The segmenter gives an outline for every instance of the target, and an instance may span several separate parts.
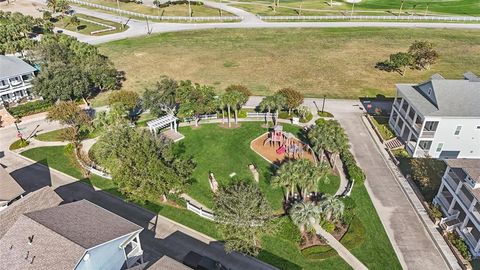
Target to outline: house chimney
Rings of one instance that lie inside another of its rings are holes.
[[[34,236],[33,234],[32,236],[28,237],[28,244],[31,245],[32,245],[33,240]]]

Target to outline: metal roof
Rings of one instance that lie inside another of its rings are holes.
[[[5,79],[13,77],[31,73],[35,71],[36,71],[36,69],[22,60],[14,56],[10,56],[0,55],[0,79]]]

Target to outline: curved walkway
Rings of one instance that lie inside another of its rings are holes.
[[[108,35],[98,36],[90,36],[70,31],[63,31],[67,34],[76,37],[81,41],[93,44],[99,44],[129,38],[143,36],[152,33],[162,33],[184,31],[212,29],[240,29],[263,28],[337,28],[360,27],[397,28],[429,28],[470,29],[480,30],[480,24],[458,23],[451,23],[405,22],[373,22],[353,21],[331,22],[264,22],[251,13],[225,4],[207,1],[208,5],[233,13],[244,18],[242,22],[224,23],[161,23],[149,22],[149,29],[146,22],[92,10],[75,6],[74,8],[77,12],[100,18],[106,20],[117,22],[128,22],[129,29],[123,32]]]

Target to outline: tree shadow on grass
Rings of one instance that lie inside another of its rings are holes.
[[[261,250],[259,255],[257,256],[267,263],[280,269],[296,270],[300,270],[303,268],[302,267],[294,263],[289,261],[284,258],[282,258],[267,251],[263,250]]]

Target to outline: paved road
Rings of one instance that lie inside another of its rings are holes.
[[[226,254],[222,244],[211,239],[161,217],[157,217],[154,213],[127,203],[102,191],[97,191],[89,186],[79,182],[71,177],[49,170],[44,166],[26,160],[7,151],[8,147],[16,139],[16,131],[14,126],[0,128],[0,162],[27,192],[33,191],[47,185],[54,187],[56,192],[67,202],[83,199],[91,201],[145,228],[141,235],[141,241],[145,254],[145,260],[153,262],[157,260],[164,254],[181,261],[188,252],[193,251],[210,257],[221,262],[226,266],[232,269],[259,269],[270,270],[277,269],[253,258],[236,253]],[[38,124],[43,132],[61,128],[58,123],[48,123],[41,119],[37,119],[19,125],[25,129],[24,134],[30,133]]]
[[[260,20],[254,15],[243,10],[219,3],[209,2],[212,6],[216,6],[225,10],[231,12],[244,18],[243,22],[221,23],[155,23],[149,22],[150,33],[161,33],[210,29],[235,29],[266,28],[336,28],[359,27],[399,28],[438,28],[461,29],[480,29],[480,24],[444,23],[426,23],[418,22],[414,23],[402,22],[310,22],[265,22]],[[81,41],[93,44],[99,44],[129,38],[147,35],[148,30],[145,22],[132,19],[128,23],[129,29],[123,32],[101,36],[89,36],[70,31],[64,31],[69,35],[77,37]],[[78,12],[86,14],[107,20],[118,22],[126,22],[127,18],[120,17],[117,15],[108,14],[79,7],[73,7]]]

